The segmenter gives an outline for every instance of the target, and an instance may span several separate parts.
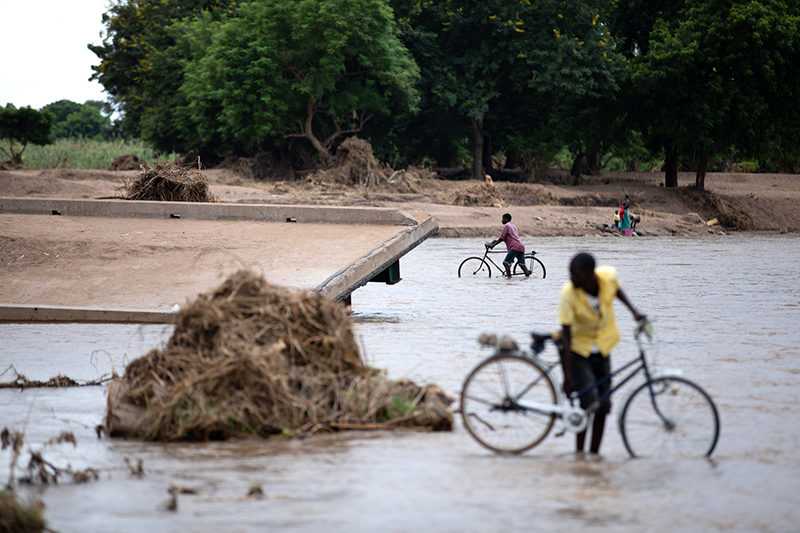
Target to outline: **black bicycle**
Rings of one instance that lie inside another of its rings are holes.
[[[485,252],[483,257],[472,256],[467,258],[459,265],[458,272],[459,277],[492,277],[492,265],[499,272],[501,276],[505,276],[505,269],[498,265],[491,259],[490,254],[500,254],[507,255],[506,251],[493,251],[485,244]],[[525,259],[530,262],[528,267],[531,272],[531,278],[545,279],[546,275],[546,269],[541,260],[536,257],[537,252],[533,251],[525,254]],[[524,273],[518,262],[515,261],[512,272],[512,276],[522,276]]]
[[[716,447],[720,428],[718,412],[712,399],[702,388],[682,376],[681,370],[666,370],[659,373],[651,373],[640,337],[643,332],[649,336],[649,326],[644,321],[637,326],[635,337],[639,348],[639,356],[596,382],[569,395],[567,403],[554,373],[560,362],[548,363],[539,357],[551,335],[546,333],[533,333],[532,354],[519,350],[509,338],[498,340],[492,336],[482,336],[481,343],[497,348],[495,354],[479,363],[467,377],[462,388],[460,409],[466,430],[482,445],[497,452],[521,453],[539,444],[549,433],[557,421],[562,422],[565,431],[579,433],[586,428],[588,415],[595,411],[606,399],[637,375],[644,377],[621,403],[622,408],[618,416],[618,425],[625,447],[631,456],[678,457],[697,457],[710,456]],[[618,383],[585,410],[579,406],[579,397],[626,370],[630,370]]]

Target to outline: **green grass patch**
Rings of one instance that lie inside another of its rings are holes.
[[[151,165],[156,162],[156,152],[141,140],[116,140],[110,141],[75,139],[58,139],[52,144],[42,146],[28,145],[23,154],[23,163],[26,168],[41,169],[57,168],[76,169],[107,169],[114,158],[122,155],[133,154],[144,160]],[[181,155],[176,153],[158,154],[159,161],[173,160]]]
[[[45,530],[45,521],[42,516],[41,509],[20,501],[12,492],[4,489],[0,493],[0,531],[27,533],[41,532]]]

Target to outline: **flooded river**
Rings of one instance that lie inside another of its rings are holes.
[[[797,278],[800,240],[798,236],[748,235],[706,238],[543,238],[526,240],[547,266],[547,279],[460,279],[455,275],[461,259],[482,251],[481,239],[432,239],[401,260],[402,283],[392,286],[369,284],[352,295],[364,357],[391,377],[436,382],[455,397],[467,372],[484,356],[475,339],[482,332],[507,333],[526,346],[528,331],[557,328],[557,301],[570,258],[580,250],[594,253],[599,263],[617,266],[621,283],[634,304],[653,319],[658,339],[652,351],[657,366],[683,369],[686,376],[703,386],[716,401],[721,417],[721,437],[712,460],[629,459],[616,429],[616,403],[599,459],[574,456],[572,436],[549,436],[542,444],[521,456],[499,456],[480,447],[457,422],[454,432],[422,434],[413,432],[356,432],[291,441],[253,441],[200,444],[157,444],[97,438],[94,427],[102,422],[106,404],[104,387],[58,389],[0,390],[0,427],[22,430],[33,449],[69,428],[79,443],[46,447],[42,454],[55,465],[100,469],[100,480],[77,486],[67,481],[48,487],[21,487],[22,493],[43,499],[50,527],[59,531],[379,531],[658,531],[796,531],[800,520],[800,450],[800,291]],[[10,365],[30,379],[45,380],[62,373],[78,380],[96,379],[165,341],[171,331],[159,325],[0,325],[0,372]],[[622,340],[612,356],[617,365],[634,356],[633,321],[624,306],[616,305]],[[169,483],[196,489],[197,495],[180,495],[176,513],[164,510]],[[145,476],[135,478],[125,465],[125,458],[143,460]],[[10,455],[0,451],[0,485],[8,478]],[[263,499],[245,497],[252,484],[261,484]],[[0,379],[9,382],[14,374],[8,370]]]

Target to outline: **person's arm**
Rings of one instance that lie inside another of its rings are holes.
[[[493,247],[501,242],[503,242],[508,232],[508,226],[506,225],[503,229],[499,238],[492,241],[486,244],[487,247],[491,249]]]
[[[574,391],[574,384],[571,371],[571,329],[569,325],[562,325],[562,330],[560,356],[564,378],[564,382],[563,386],[564,392],[568,395]]]
[[[637,322],[639,321],[646,320],[646,315],[639,313],[630,302],[622,289],[621,288],[617,290],[617,296],[622,303],[630,310],[634,317]]]

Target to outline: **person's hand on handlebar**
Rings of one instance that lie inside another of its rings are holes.
[[[646,315],[639,315],[642,317],[638,321],[637,326],[635,330],[635,337],[638,339],[643,332],[650,341],[653,335],[653,328],[651,324],[647,319]]]

